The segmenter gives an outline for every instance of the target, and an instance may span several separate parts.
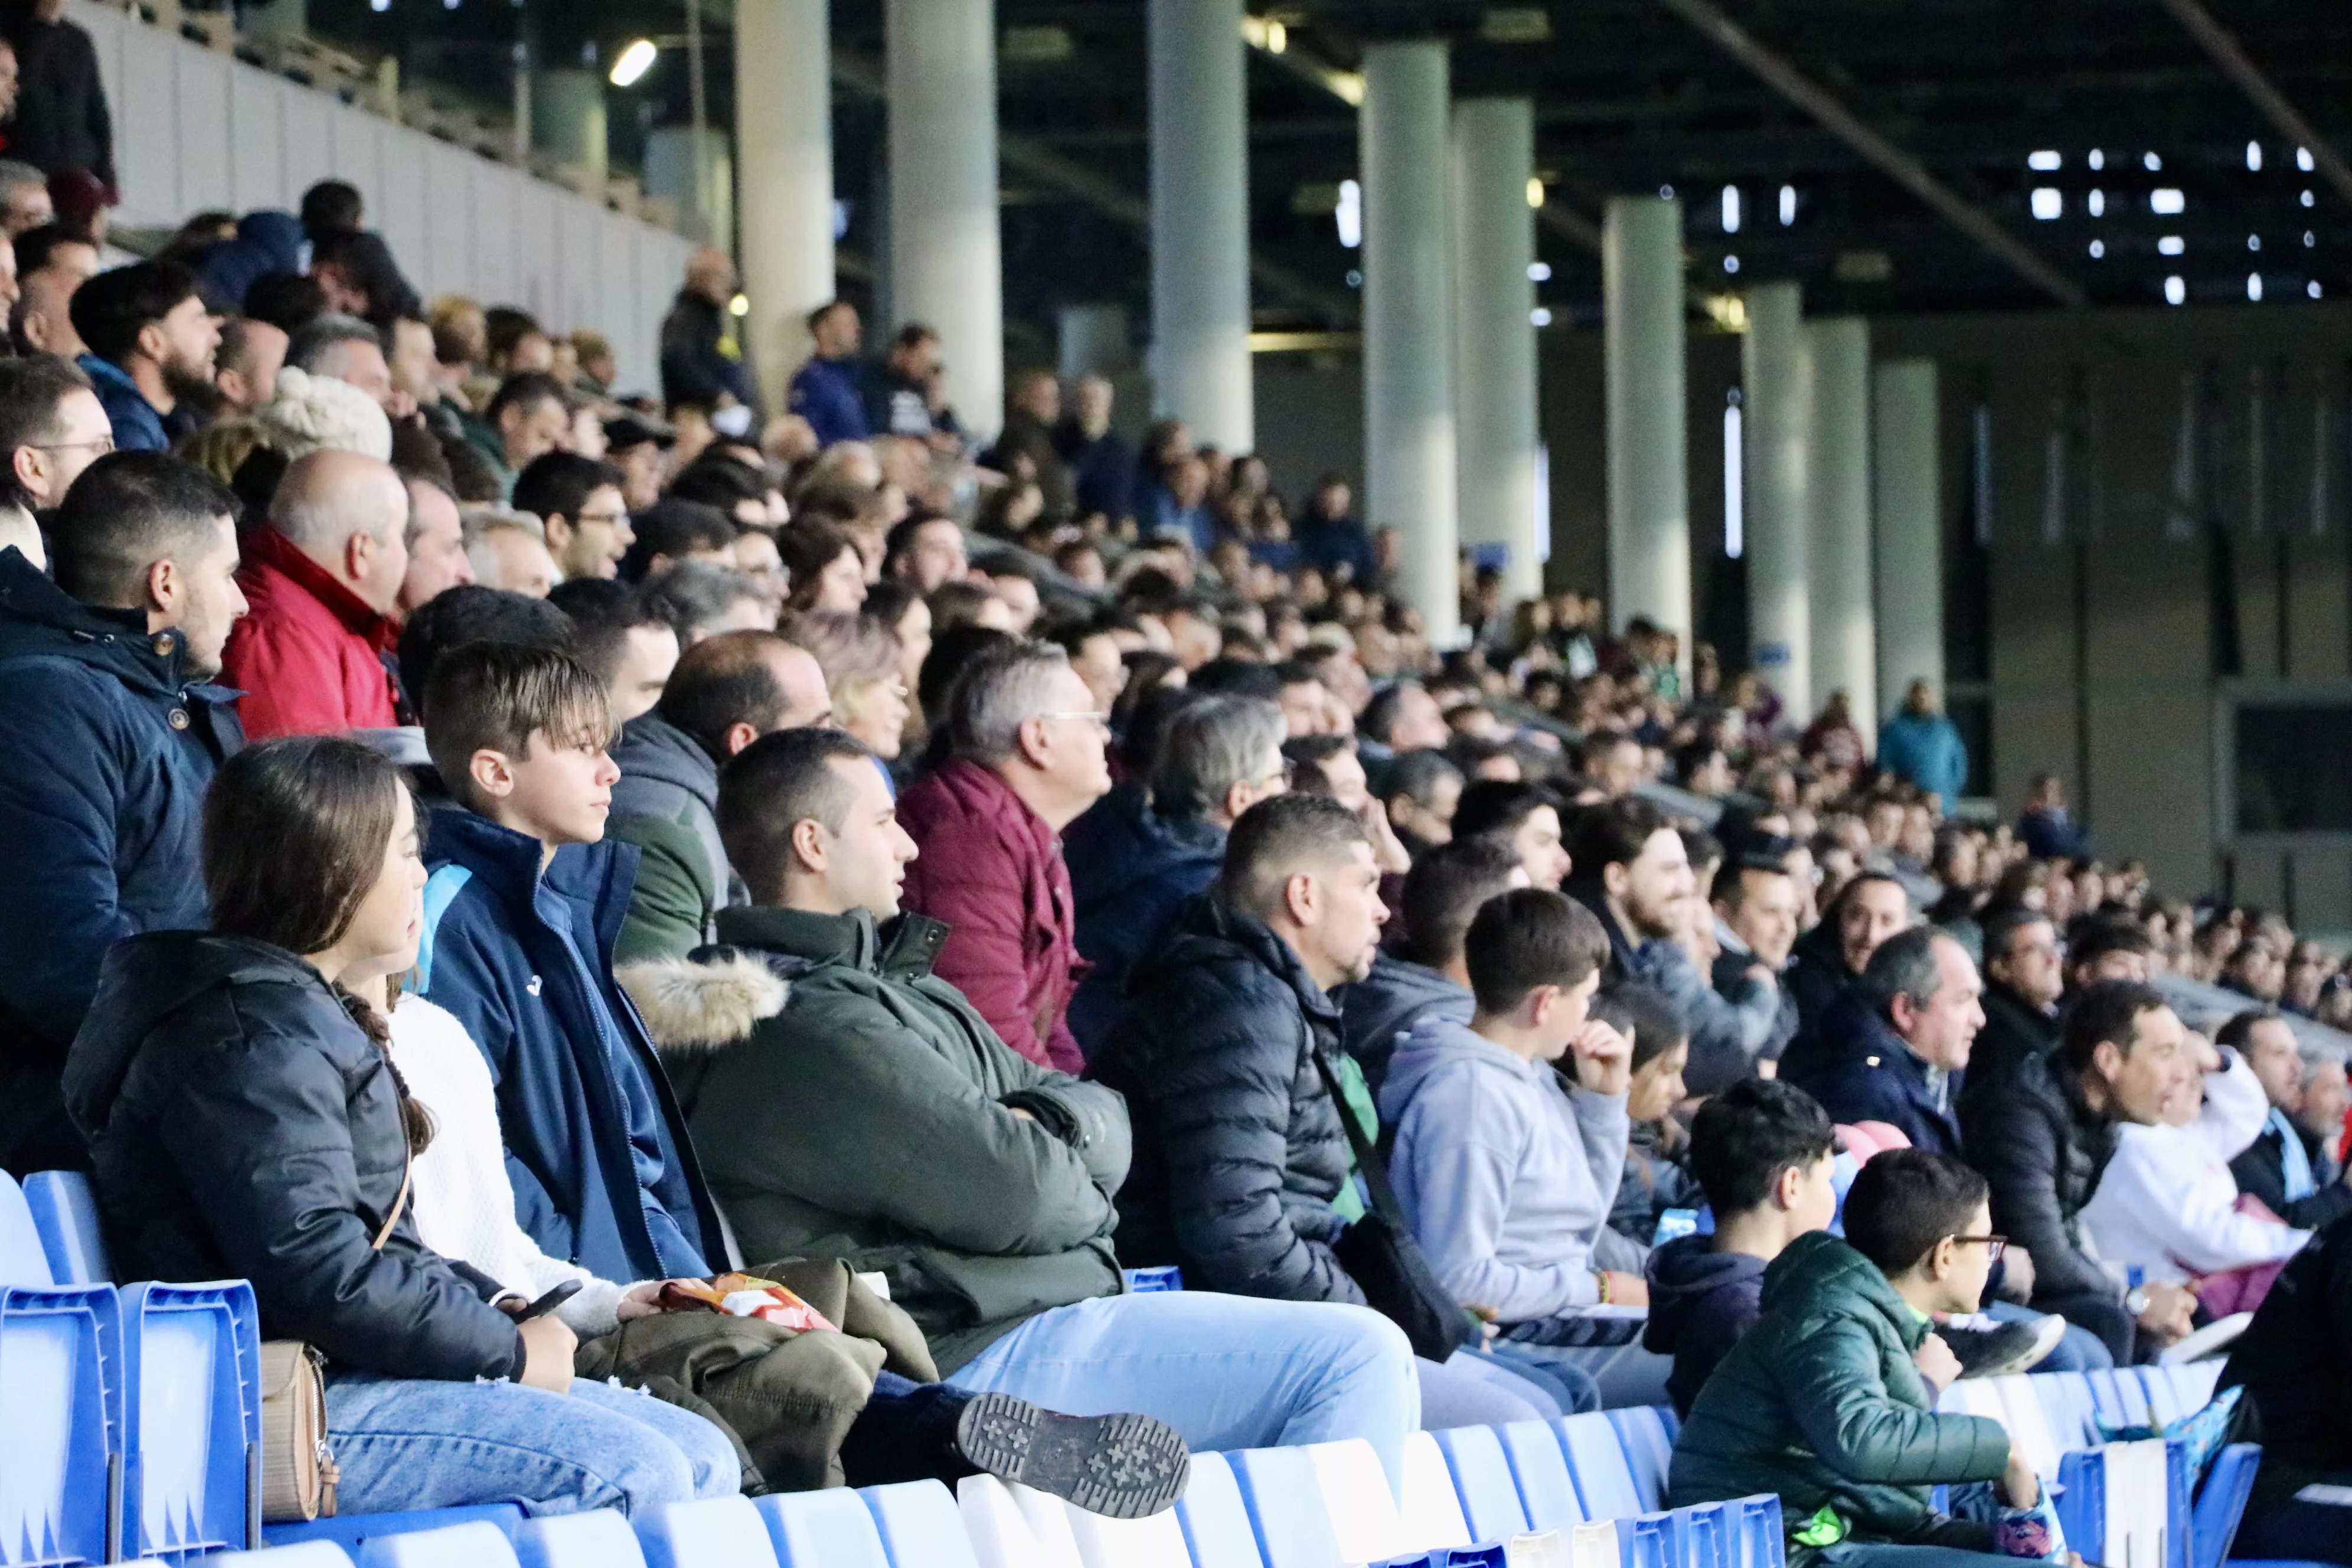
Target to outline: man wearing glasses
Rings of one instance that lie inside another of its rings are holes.
[[[1111,788],[1108,763],[1108,719],[1060,647],[1025,641],[983,656],[961,678],[940,725],[948,759],[905,792],[897,815],[921,851],[906,874],[905,904],[952,928],[934,966],[938,975],[962,992],[1008,1045],[1030,1061],[1076,1074],[1085,1061],[1065,1019],[1077,963],[1074,896],[1059,834]]]
[[[0,363],[0,449],[6,457],[6,473],[0,477],[0,549],[16,548],[37,567],[47,564],[47,553],[37,515],[55,510],[81,471],[115,447],[109,420],[87,376],[66,362],[46,355]]]

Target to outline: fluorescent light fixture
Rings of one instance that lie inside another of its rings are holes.
[[[2306,297],[2315,300],[2323,298],[2323,289],[2321,283],[2315,279],[2306,283]]]
[[[2247,248],[2252,252],[2259,252],[2263,247],[2259,235],[2248,235],[2247,239]]]
[[[1723,268],[1727,274],[1737,274],[1740,268],[1739,258],[1736,255],[1727,255],[1723,260]]]
[[[1268,20],[1265,29],[1265,49],[1268,54],[1280,55],[1286,51],[1286,25],[1277,20]]]
[[[1357,248],[1361,245],[1362,231],[1361,187],[1360,182],[1350,179],[1341,181],[1334,214],[1339,240],[1344,248]]]
[[[2142,163],[2145,169],[2149,172],[2160,172],[2163,166],[2162,160],[2158,153],[2152,151],[2144,153]]]
[[[2169,187],[2161,187],[2149,192],[2149,207],[2151,212],[2159,216],[2177,216],[2185,211],[2185,196],[2180,189]]]
[[[2308,189],[2305,189],[2300,194],[2300,204],[2303,207],[2311,208],[2315,205],[2314,193]]]
[[[2053,187],[2037,187],[2031,192],[2031,208],[2032,216],[2037,220],[2047,221],[2057,219],[2063,216],[2063,199],[2062,192]]]
[[[2296,166],[2299,171],[2307,173],[2315,171],[2315,160],[2308,147],[2298,147],[2296,151]]]
[[[1533,209],[1539,209],[1545,203],[1545,185],[1540,176],[1530,175],[1526,184],[1526,198],[1528,205]]]
[[[1797,213],[1797,194],[1793,185],[1783,184],[1780,189],[1778,199],[1779,221],[1783,227],[1792,226]]]
[[[1528,275],[1529,281],[1539,283],[1550,280],[1552,275],[1552,268],[1549,263],[1538,260],[1528,264]]]
[[[1738,232],[1741,222],[1741,200],[1739,189],[1735,185],[1727,185],[1722,189],[1720,202],[1721,224],[1724,233],[1730,234]]]
[[[2164,296],[2168,304],[2177,306],[2184,304],[2186,298],[2185,281],[2179,275],[2167,277],[2164,282]]]
[[[2251,172],[2258,172],[2263,168],[2263,159],[2262,145],[2258,141],[2250,141],[2246,146],[2246,168]]]
[[[2178,256],[2183,254],[2185,249],[2185,243],[2182,237],[2167,235],[2159,237],[2158,247],[2159,254],[2166,256]]]
[[[612,85],[622,88],[631,87],[646,75],[657,58],[658,47],[648,38],[638,38],[628,44],[615,59],[611,68],[608,79]]]
[[[1539,329],[1549,326],[1553,320],[1553,313],[1549,308],[1538,306],[1530,310],[1530,322],[1532,327]]]
[[[2091,216],[2095,217],[2104,216],[2105,208],[2104,190],[2095,189],[2088,193],[2086,200],[2086,210]]]
[[[1724,412],[1722,429],[1722,454],[1724,497],[1724,546],[1727,558],[1737,559],[1744,553],[1744,455],[1742,437],[1743,415],[1735,391]]]
[[[2105,253],[2105,247],[2103,240],[2094,239],[2089,242],[2088,252],[2091,258],[2095,259],[2103,258]]]
[[[2103,150],[2094,148],[2088,153],[2086,159],[2088,168],[2095,172],[2103,170],[2105,161]]]
[[[2263,281],[2260,273],[2252,273],[2247,276],[2246,288],[2247,298],[2250,301],[2258,302],[2263,298]]]
[[[2030,169],[2038,172],[2053,172],[2063,167],[2063,154],[2057,150],[2038,150],[2030,153],[2027,161]]]

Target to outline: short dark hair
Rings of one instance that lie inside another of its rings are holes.
[[[855,552],[855,543],[844,530],[821,519],[803,517],[775,532],[780,556],[791,577],[789,601],[796,607],[812,607],[821,591],[822,574],[845,552]]]
[[[1188,689],[1208,693],[1264,700],[1276,701],[1284,684],[1274,668],[1262,663],[1222,656],[1202,664],[1188,679]]]
[[[2244,1053],[2250,1047],[2252,1029],[2265,1021],[2283,1021],[2284,1014],[2274,1005],[2263,1005],[2244,1009],[2234,1015],[2220,1026],[2214,1037],[2214,1044]]]
[[[1748,839],[1738,852],[1729,855],[1710,889],[1713,900],[1736,913],[1743,907],[1749,892],[1742,879],[1747,875],[1793,877],[1785,857],[1793,847],[1791,840],[1769,836]],[[1777,853],[1769,847],[1780,846]]]
[[[772,904],[780,900],[792,855],[791,835],[798,822],[813,818],[835,832],[844,827],[850,796],[830,765],[836,759],[859,760],[876,766],[872,750],[845,731],[825,728],[800,728],[764,734],[721,768],[716,822],[730,865],[743,878],[755,901]]]
[[[1897,1148],[1878,1152],[1863,1166],[1846,1197],[1843,1216],[1846,1241],[1892,1279],[1917,1266],[1943,1239],[1961,1234],[1990,1193],[1986,1178],[1960,1160],[1915,1148]]]
[[[1625,981],[1604,986],[1592,1000],[1591,1016],[1611,1025],[1628,1036],[1633,1047],[1630,1066],[1636,1070],[1651,1061],[1688,1042],[1691,1031],[1670,1000],[1655,987],[1637,982]]]
[[[732,519],[734,507],[742,501],[761,502],[772,485],[765,474],[733,458],[716,452],[702,457],[672,479],[666,493],[677,500],[715,507]]]
[[[316,279],[306,275],[276,273],[256,279],[247,289],[241,307],[246,317],[278,327],[290,336],[328,312],[324,294]]]
[[[437,660],[423,702],[427,749],[443,783],[458,800],[471,804],[467,780],[470,761],[480,750],[495,750],[518,759],[528,756],[533,734],[543,734],[556,744],[603,747],[614,732],[607,688],[569,650],[478,641],[453,650]]]
[[[656,627],[674,633],[675,629],[648,602],[641,590],[614,579],[582,578],[558,584],[546,601],[562,611],[573,622],[573,652],[608,688],[618,670],[630,632],[639,627]]]
[[[631,519],[635,539],[621,563],[620,574],[633,580],[643,580],[656,557],[666,557],[675,563],[698,552],[731,548],[737,532],[734,522],[722,511],[701,503],[666,498]]]
[[[1530,888],[1507,890],[1486,901],[1474,915],[1464,947],[1472,989],[1481,1010],[1496,1014],[1509,1012],[1538,986],[1554,985],[1565,989],[1580,985],[1610,960],[1610,942],[1595,915],[1575,900],[1552,889]]]
[[[575,521],[592,491],[601,488],[621,489],[625,479],[621,470],[610,463],[569,452],[552,450],[532,460],[517,477],[512,494],[512,506],[544,519],[554,515]]]
[[[13,458],[17,448],[52,441],[61,433],[60,412],[64,399],[77,390],[89,390],[91,384],[87,375],[68,362],[51,355],[40,354],[0,361],[0,503],[31,510],[34,499],[16,476]]]
[[[445,590],[410,615],[397,646],[403,685],[420,705],[430,688],[436,666],[446,654],[473,643],[490,642],[541,648],[571,649],[574,640],[574,626],[562,610],[549,601],[471,583]]]
[[[1522,781],[1479,779],[1465,784],[1453,821],[1455,835],[1492,833],[1507,837],[1516,834],[1533,811],[1549,805],[1559,818],[1565,816],[1564,804],[1559,794],[1546,785]]]
[[[236,497],[201,468],[157,451],[120,451],[100,458],[76,480],[55,516],[49,542],[55,581],[68,595],[86,603],[125,608],[139,602],[142,578],[155,562],[185,554],[192,559],[212,548],[219,519],[237,516]]]
[[[1756,1208],[1766,1202],[1782,1170],[1808,1168],[1834,1152],[1835,1131],[1828,1113],[1808,1092],[1778,1079],[1747,1078],[1704,1101],[1692,1121],[1688,1164],[1718,1220]]]
[[[1931,926],[1913,926],[1892,934],[1874,951],[1856,984],[1858,991],[1882,1014],[1888,1012],[1897,996],[1908,997],[1915,1006],[1927,1006],[1940,987],[1941,976],[1935,945],[1937,941],[1954,941],[1947,932]]]
[[[850,301],[835,297],[808,311],[803,321],[806,330],[813,333],[819,328],[825,318],[835,310],[849,305]]]
[[[2025,905],[2007,904],[1986,910],[1979,918],[1982,932],[1984,961],[1988,965],[1996,959],[2011,957],[2011,945],[2018,933],[2036,924],[2054,925],[2047,912]]]
[[[68,245],[96,246],[85,235],[54,222],[38,226],[15,237],[14,247],[20,277],[26,276],[49,265],[57,249]]]
[[[1629,865],[1639,858],[1651,839],[1660,831],[1673,829],[1673,821],[1660,806],[1637,796],[1627,796],[1593,805],[1578,813],[1570,833],[1570,853],[1577,878],[1598,880],[1608,865]]]
[[[661,718],[694,738],[714,760],[726,760],[725,733],[737,723],[749,723],[763,733],[772,731],[785,710],[787,697],[773,675],[772,656],[792,645],[777,633],[749,629],[716,635],[687,649],[672,672],[656,708]]]
[[[1367,738],[1384,745],[1391,744],[1391,735],[1406,691],[1425,689],[1420,681],[1409,678],[1397,680],[1373,693],[1366,704],[1358,724],[1359,731]]]
[[[74,329],[95,357],[120,365],[135,350],[140,332],[148,325],[161,321],[188,299],[200,297],[196,279],[187,268],[173,261],[137,262],[99,273],[82,282],[72,296],[68,310]]]
[[[520,372],[507,377],[499,385],[484,411],[483,417],[494,429],[507,408],[518,408],[526,414],[542,403],[552,402],[568,406],[569,399],[562,384],[551,374],[540,372]]]
[[[2066,966],[2069,972],[2086,965],[2108,954],[2119,952],[2149,955],[2156,951],[2156,942],[2144,926],[2126,919],[2095,915],[2072,923],[2067,933]]]
[[[1368,833],[1355,816],[1331,798],[1315,795],[1285,794],[1254,805],[1238,818],[1228,837],[1220,886],[1227,900],[1237,909],[1263,919],[1272,914],[1280,905],[1287,878],[1305,868],[1308,860],[1343,857],[1351,846],[1370,843]]]
[[[1407,873],[1399,903],[1408,945],[1408,957],[1429,967],[1442,968],[1461,955],[1475,915],[1491,899],[1510,889],[1512,875],[1519,869],[1519,858],[1503,841],[1485,835],[1456,838],[1424,851]]]
[[[307,236],[315,241],[323,235],[356,230],[361,226],[363,211],[362,195],[354,184],[337,179],[321,180],[306,190],[300,201],[299,218]]]
[[[2069,1006],[2054,1061],[2063,1070],[2078,1075],[2091,1069],[2098,1045],[2110,1042],[2127,1056],[2136,1039],[2137,1021],[2143,1015],[2169,1006],[2162,994],[2151,986],[2126,981],[2107,981],[2082,989]]]
[[[1385,800],[1402,795],[1412,800],[1417,806],[1427,807],[1434,798],[1438,784],[1449,775],[1459,780],[1463,773],[1443,752],[1433,749],[1419,749],[1396,755],[1384,771],[1381,792]]]

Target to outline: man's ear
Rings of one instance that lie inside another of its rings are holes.
[[[517,783],[510,760],[504,752],[485,746],[475,752],[467,763],[467,776],[473,786],[486,799],[505,799],[513,793]]]
[[[725,731],[722,741],[728,758],[739,754],[761,736],[757,727],[747,721],[737,721]]]
[[[814,817],[803,817],[793,825],[788,840],[793,857],[799,863],[798,869],[820,875],[825,869],[827,856],[826,836],[822,825]]]
[[[149,564],[144,578],[145,605],[140,607],[169,616],[176,615],[184,604],[186,588],[185,581],[176,563],[168,556]]]
[[[135,340],[136,351],[160,364],[168,355],[168,341],[160,321],[152,321],[140,328]]]
[[[1046,764],[1051,749],[1047,740],[1047,721],[1041,716],[1033,716],[1023,721],[1016,730],[1016,748],[1023,760],[1032,766],[1043,769]]]
[[[1601,876],[1604,889],[1610,897],[1622,898],[1630,885],[1630,870],[1623,862],[1612,862],[1602,866]]]
[[[1302,928],[1310,927],[1319,921],[1323,902],[1320,887],[1312,873],[1298,872],[1285,879],[1283,894],[1285,911],[1293,923]]]
[[[542,520],[543,542],[551,553],[560,555],[560,552],[572,537],[572,528],[570,521],[560,514],[551,513]]]
[[[1236,818],[1251,805],[1250,797],[1253,786],[1247,783],[1236,781],[1229,785],[1221,804],[1223,814],[1230,818]]]
[[[11,466],[14,476],[20,486],[37,500],[41,499],[39,491],[47,483],[41,470],[43,458],[37,449],[28,445],[16,447],[11,454]]]

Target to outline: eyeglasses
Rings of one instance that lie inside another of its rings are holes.
[[[617,524],[626,520],[629,514],[625,510],[613,511],[580,512],[573,521],[579,524]]]
[[[48,452],[91,449],[101,457],[116,450],[115,439],[110,435],[85,441],[60,443],[27,443],[33,449]]]
[[[1036,716],[1048,720],[1066,720],[1078,721],[1090,725],[1107,735],[1111,731],[1110,715],[1096,710],[1062,710],[1044,712]]]
[[[1945,1238],[1958,1245],[1982,1244],[1988,1247],[1988,1264],[1996,1263],[2002,1258],[2008,1239],[2005,1236],[1998,1235],[1971,1236],[1968,1235],[1954,1235]]]

